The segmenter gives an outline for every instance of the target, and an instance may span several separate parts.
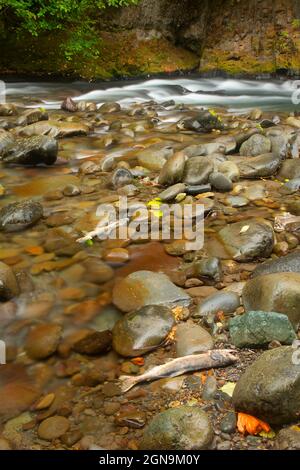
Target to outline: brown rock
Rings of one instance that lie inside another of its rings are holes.
[[[51,441],[58,438],[63,435],[67,432],[70,426],[68,419],[62,416],[54,416],[46,419],[39,425],[38,432],[38,436],[42,439],[46,440]]]
[[[28,334],[24,348],[29,357],[33,359],[43,359],[48,357],[53,354],[56,350],[60,339],[62,330],[61,326],[54,324],[44,324],[33,328]]]

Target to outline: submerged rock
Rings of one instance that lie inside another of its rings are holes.
[[[27,228],[33,225],[40,220],[43,215],[43,208],[41,204],[37,202],[28,200],[30,201],[24,201],[13,203],[3,207],[0,211],[0,231],[9,232],[19,231]]]
[[[149,305],[140,309],[127,314],[120,320],[116,324],[113,330],[113,347],[116,352],[125,357],[133,357],[145,354],[161,345],[171,330],[175,323],[174,317],[170,309],[166,307],[157,305],[151,306]]]
[[[11,267],[0,261],[0,301],[4,301],[9,300],[19,294],[19,288],[18,284],[17,279]]]
[[[36,135],[46,135],[50,137],[57,138],[62,138],[81,135],[87,135],[89,131],[89,128],[86,124],[74,122],[66,122],[47,120],[49,121],[40,121],[36,123],[23,127],[18,133],[22,136],[26,136],[28,137]]]
[[[168,158],[172,156],[174,152],[172,148],[168,147],[160,148],[154,146],[146,149],[138,153],[137,157],[139,165],[140,165],[152,171],[160,171],[164,166]]]
[[[28,334],[25,345],[25,350],[29,357],[36,360],[40,359],[44,359],[48,357],[53,354],[56,350],[60,340],[62,331],[62,327],[60,325],[47,323],[49,324],[43,324],[32,328]]]
[[[127,277],[116,284],[113,290],[113,303],[121,310],[127,312],[140,308],[147,305],[189,305],[191,301],[190,297],[186,294],[184,290],[174,285],[165,274],[148,271],[137,271],[127,276]]]
[[[290,345],[297,337],[292,325],[286,315],[281,314],[274,312],[252,311],[239,316],[237,316],[230,320],[229,325],[229,330],[232,343],[237,347],[262,347],[274,340],[278,341],[282,344]]]
[[[180,406],[176,408],[172,408],[156,415],[150,423],[145,429],[140,445],[140,449],[145,450],[198,450],[207,449],[211,444],[213,437],[213,430],[207,414],[199,407]]]
[[[300,325],[300,273],[284,273],[283,272],[258,276],[248,281],[244,287],[242,295],[244,307],[246,311],[259,310],[270,312],[276,312],[286,314],[295,329]]]
[[[54,164],[57,158],[58,150],[58,144],[55,139],[47,136],[34,136],[27,138],[19,138],[6,147],[2,153],[2,161],[7,164],[34,165],[43,164],[50,165]]]
[[[210,314],[214,314],[220,311],[227,313],[231,313],[235,311],[240,305],[240,298],[238,294],[234,292],[223,292],[221,291],[211,295],[204,300],[200,305],[198,305],[193,315],[195,317],[204,317]]]
[[[248,367],[236,385],[233,396],[233,402],[236,410],[249,414],[265,421],[271,424],[279,425],[299,420],[300,410],[300,369],[298,361],[296,365],[293,356],[296,350],[291,347],[285,346],[264,352],[253,364]]]
[[[263,257],[267,258],[272,252],[274,244],[274,235],[272,227],[267,222],[262,219],[252,219],[247,221],[238,222],[228,225],[219,231],[218,236],[224,245],[227,252],[235,260],[240,262],[253,260],[257,258]]]

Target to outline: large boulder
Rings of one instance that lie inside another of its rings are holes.
[[[182,305],[186,306],[190,304],[191,300],[184,290],[174,285],[165,274],[152,272],[153,271],[138,271],[129,275],[116,284],[113,290],[113,303],[121,310],[127,312],[132,311],[147,305]]]
[[[145,428],[140,447],[143,450],[189,450],[187,451],[207,449],[211,444],[213,437],[213,430],[208,417],[206,413],[198,407],[181,406],[181,407],[169,409],[155,416],[148,426]]]
[[[32,165],[43,164],[50,165],[54,164],[57,158],[58,150],[58,143],[54,138],[47,136],[34,136],[27,138],[18,138],[4,149],[1,159],[4,163],[9,164]]]
[[[197,325],[192,322],[186,322],[178,325],[176,329],[176,353],[177,357],[188,356],[186,355],[197,354],[207,351],[213,348],[214,342],[212,337],[209,332],[199,325]]]
[[[282,313],[288,316],[289,320],[295,328],[298,328],[300,321],[300,273],[274,273],[272,274],[262,275],[248,281],[244,287],[242,295],[244,307],[246,311],[259,310]]]
[[[259,258],[267,258],[272,252],[274,244],[274,235],[272,227],[263,219],[253,219],[231,224],[221,229],[218,235],[230,257],[240,262],[253,260]]]
[[[252,415],[271,424],[279,425],[299,420],[300,414],[300,368],[298,362],[294,360],[295,349],[289,346],[283,346],[265,352],[251,365],[246,370],[236,385],[233,396],[233,402],[236,410],[242,412]]]
[[[274,312],[252,311],[239,316],[237,316],[231,319],[229,323],[229,330],[232,343],[237,347],[262,347],[274,340],[278,341],[282,344],[290,345],[297,337],[292,325],[286,315]]]
[[[169,308],[161,306],[147,306],[135,311],[127,314],[117,322],[113,329],[113,347],[116,352],[125,357],[133,357],[145,354],[162,344],[166,337],[170,332],[175,322],[174,316]]]

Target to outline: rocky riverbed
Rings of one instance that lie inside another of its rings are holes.
[[[237,113],[222,107],[208,109],[172,101],[150,101],[129,103],[81,101],[65,96],[59,109],[45,109],[41,103],[31,108],[9,102],[0,106],[0,336],[5,342],[7,364],[0,367],[0,449],[217,449],[300,449],[300,369],[297,343],[300,321],[300,158],[300,118],[297,113],[275,112],[255,108]],[[204,207],[204,247],[198,250],[189,250],[185,239],[177,239],[173,233],[166,240],[159,225],[156,239],[136,240],[132,237],[99,240],[95,230],[100,220],[96,210],[100,204],[113,204],[117,211],[120,196],[126,197],[132,210],[131,220],[138,218],[141,202],[160,219],[162,203]],[[170,359],[205,353],[213,349],[230,349],[239,360],[224,368],[203,370],[138,385],[124,394],[119,377],[123,375],[136,376]],[[272,431],[244,434],[237,429],[238,413],[248,414],[269,424]]]

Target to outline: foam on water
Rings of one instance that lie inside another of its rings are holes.
[[[25,96],[29,107],[43,106],[48,109],[59,109],[62,101],[67,96],[72,96],[75,101],[83,100],[96,102],[99,106],[103,103],[110,101],[118,101],[125,107],[135,103],[141,103],[152,100],[160,103],[169,100],[174,100],[176,104],[182,103],[197,106],[225,106],[236,112],[258,106],[266,110],[294,110],[295,106],[290,99],[295,89],[291,80],[281,81],[245,80],[228,79],[178,78],[157,79],[135,82],[92,83],[82,82],[63,83],[59,82],[43,82],[39,83],[21,82],[7,84],[6,95],[10,101],[22,102]],[[31,102],[29,100],[40,100],[40,103]]]

